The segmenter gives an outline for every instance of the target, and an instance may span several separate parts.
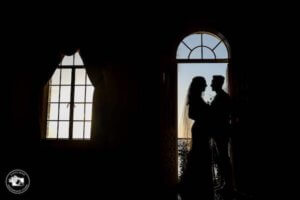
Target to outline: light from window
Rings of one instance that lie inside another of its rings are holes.
[[[46,139],[91,139],[91,133],[92,108],[94,88],[89,78],[84,67],[83,62],[78,52],[71,56],[65,56],[59,66],[55,71],[52,77],[48,83],[49,88],[48,99],[47,125],[46,132]]]

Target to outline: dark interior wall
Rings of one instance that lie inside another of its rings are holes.
[[[124,19],[102,23],[97,29],[92,26],[86,26],[83,31],[73,32],[69,30],[59,35],[56,31],[60,26],[46,33],[33,29],[26,34],[17,38],[6,50],[5,59],[9,80],[7,104],[8,120],[5,124],[8,128],[7,134],[3,134],[2,145],[3,171],[7,172],[15,168],[23,168],[30,174],[33,184],[27,196],[40,197],[51,190],[53,196],[75,196],[81,194],[112,198],[125,195],[138,198],[145,194],[149,197],[160,192],[168,193],[174,189],[176,181],[176,98],[176,63],[175,58],[177,46],[186,35],[203,29],[220,31],[230,43],[232,54],[232,64],[235,83],[237,84],[236,95],[239,100],[241,121],[234,139],[236,179],[238,189],[244,192],[256,195],[265,183],[263,178],[266,160],[264,156],[268,151],[265,142],[270,137],[270,124],[273,119],[267,109],[270,102],[265,99],[265,77],[268,73],[266,63],[261,56],[262,50],[253,44],[264,41],[255,31],[258,26],[245,20],[243,24],[236,18],[195,16],[193,19],[172,17],[164,20],[143,20],[143,22]],[[39,104],[41,88],[39,82],[49,59],[45,54],[59,51],[64,46],[83,47],[94,53],[94,58],[106,60],[97,66],[104,69],[110,88],[106,93],[112,101],[104,107],[108,117],[101,127],[107,136],[105,142],[98,138],[92,144],[77,142],[56,142],[41,141],[39,129]],[[268,35],[268,30],[263,29],[262,35]],[[162,80],[164,72],[166,79]]]

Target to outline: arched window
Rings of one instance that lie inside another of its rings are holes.
[[[206,32],[199,32],[188,36],[181,41],[178,48],[176,57],[179,63],[181,62],[196,63],[228,63],[229,55],[228,47],[225,40],[218,36],[214,34]]]
[[[177,88],[178,116],[178,168],[179,176],[184,165],[185,159],[183,155],[188,151],[188,147],[191,140],[190,135],[188,137],[183,133],[183,129],[191,130],[191,127],[183,127],[183,120],[185,113],[184,107],[185,107],[188,88],[194,76],[202,76],[206,79],[207,87],[203,97],[206,102],[210,103],[215,95],[210,86],[213,75],[221,75],[225,77],[225,82],[223,88],[226,92],[228,85],[227,70],[230,57],[229,45],[223,36],[207,32],[197,32],[186,37],[181,41],[178,47],[176,56],[177,62],[178,90]]]
[[[46,125],[46,139],[70,139],[89,140],[91,137],[91,126],[92,108],[94,88],[87,74],[82,60],[78,52],[73,55],[64,57],[52,76],[47,85],[48,95]]]

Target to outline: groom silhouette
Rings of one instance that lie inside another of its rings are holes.
[[[219,170],[223,179],[224,177],[225,184],[221,192],[222,196],[223,196],[224,200],[230,199],[233,192],[232,171],[228,145],[230,137],[230,124],[232,109],[232,104],[230,96],[222,89],[224,82],[224,77],[219,75],[214,75],[212,81],[211,86],[213,91],[215,91],[216,95],[211,103],[210,107],[212,120],[212,129],[213,137],[216,143],[218,151],[218,158]]]

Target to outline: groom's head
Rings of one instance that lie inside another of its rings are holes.
[[[219,75],[214,75],[212,81],[211,86],[213,91],[217,91],[222,90],[222,89],[224,82],[225,78],[223,76]]]

